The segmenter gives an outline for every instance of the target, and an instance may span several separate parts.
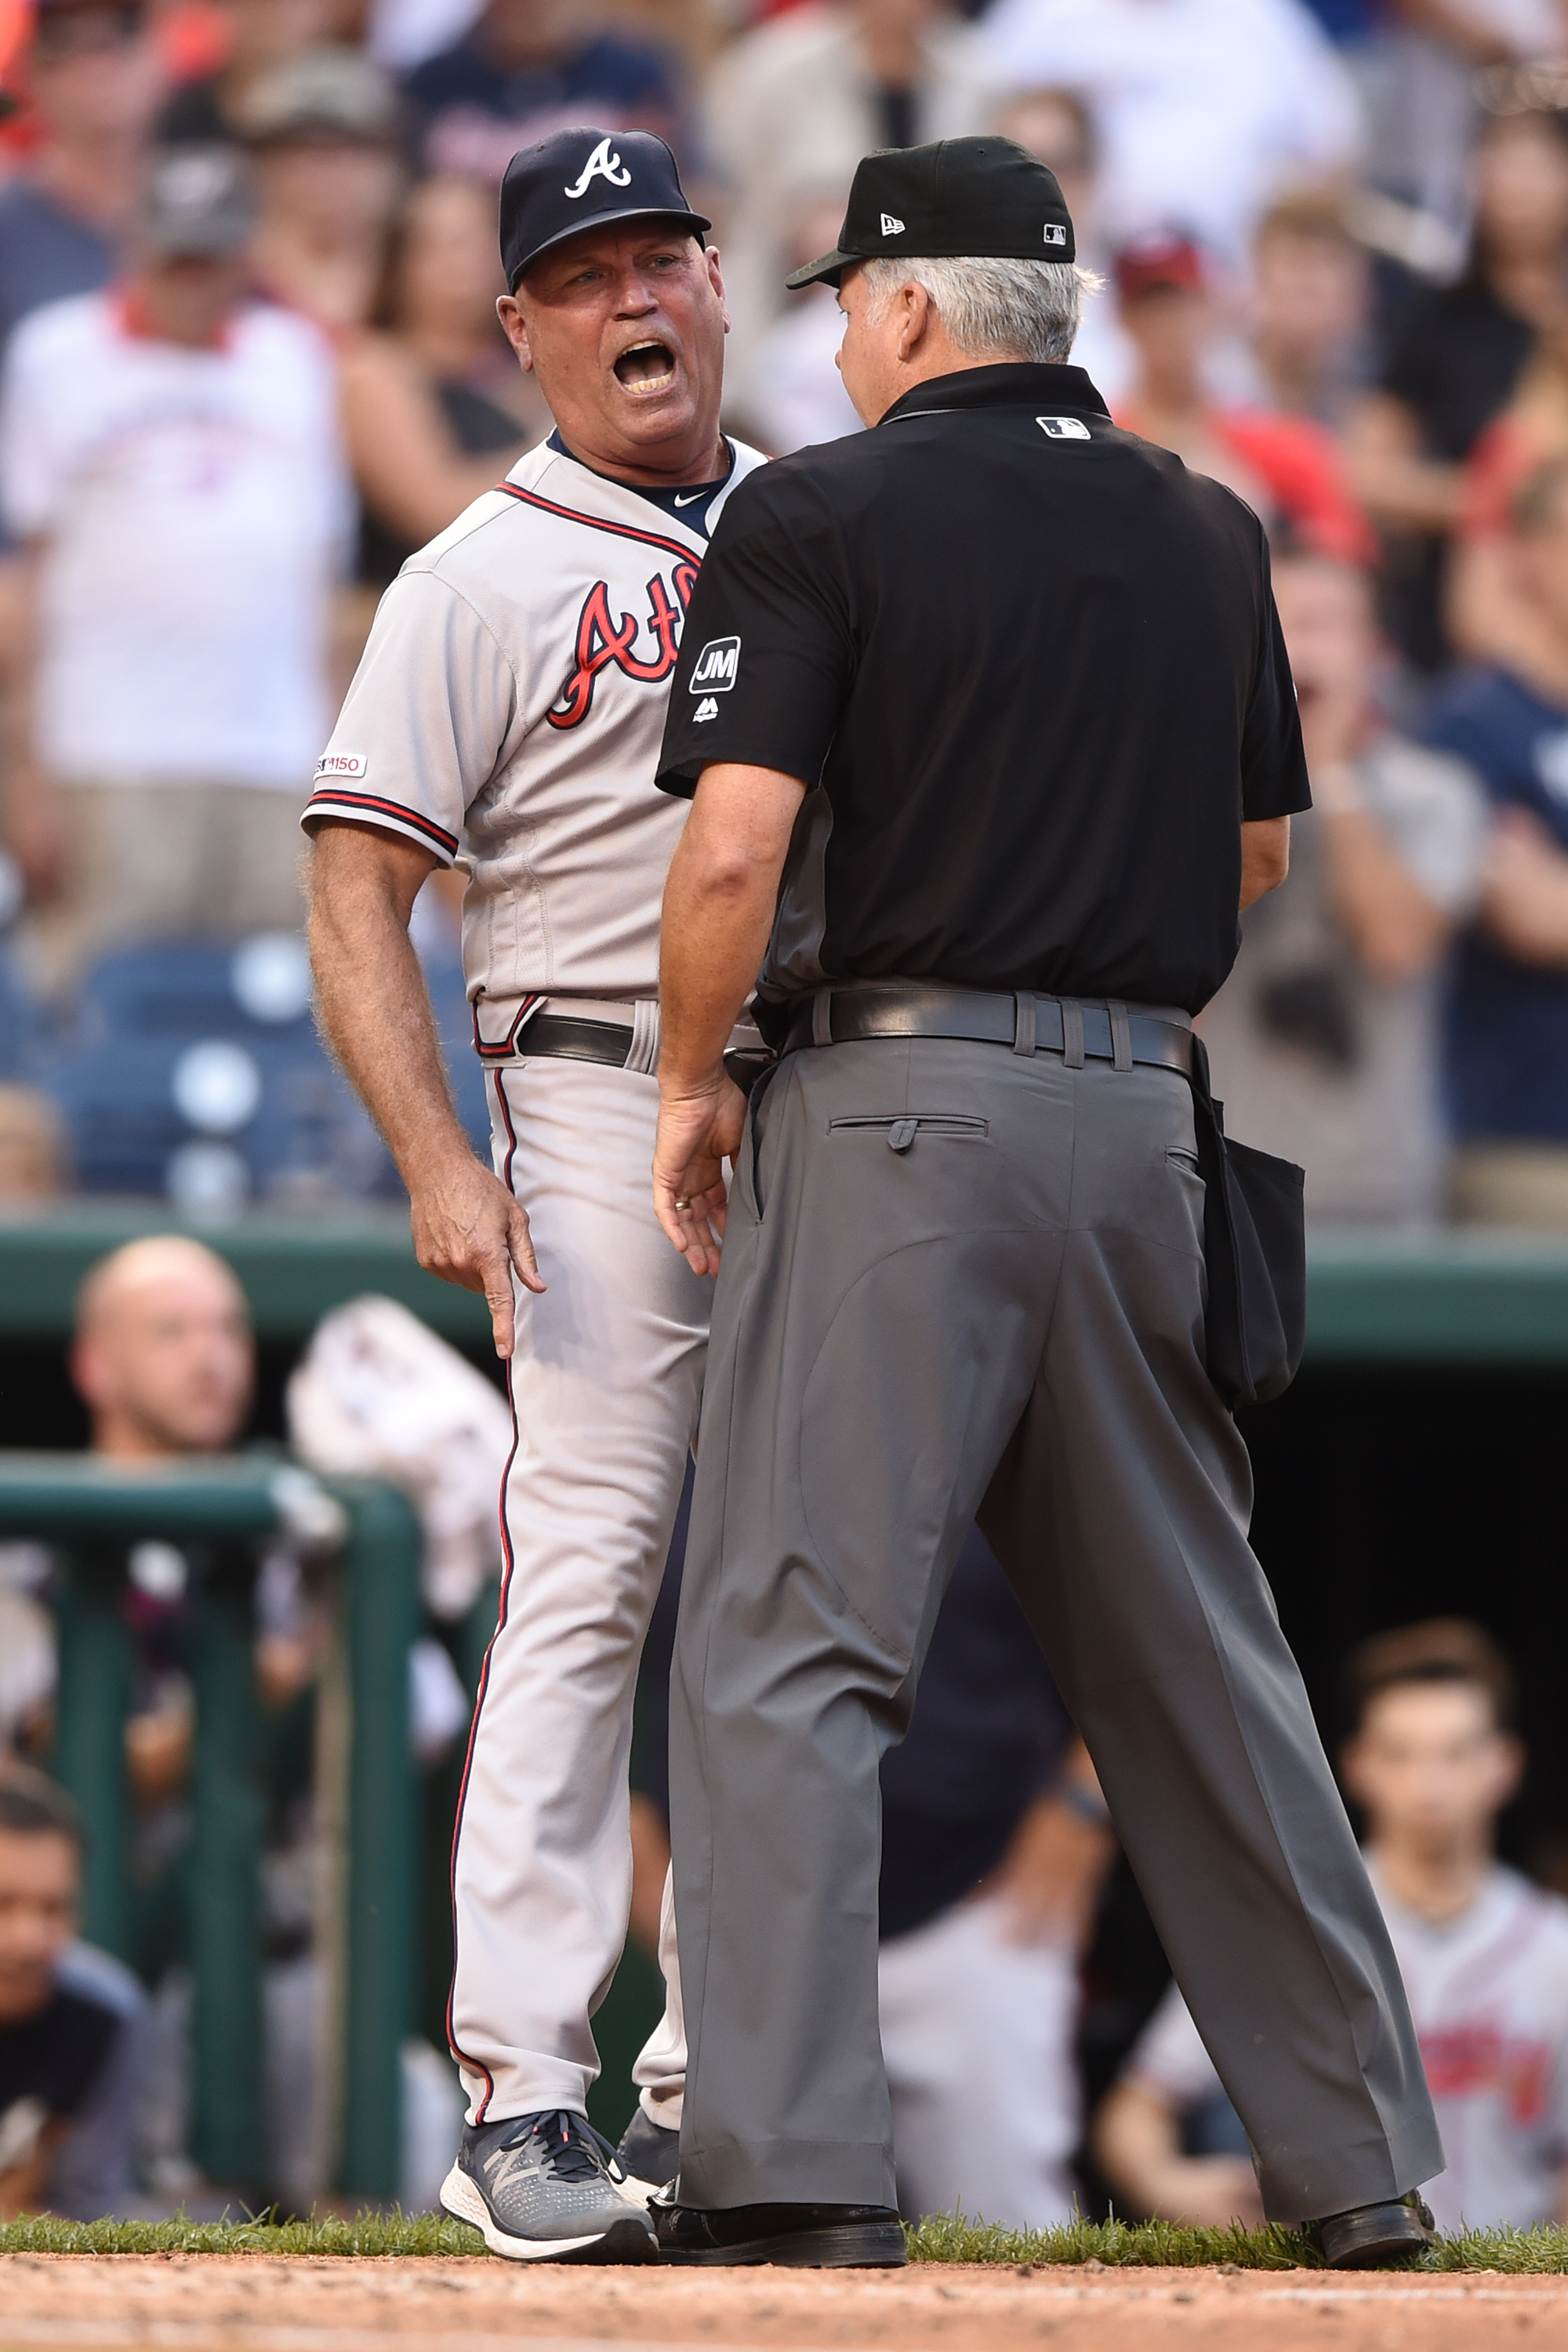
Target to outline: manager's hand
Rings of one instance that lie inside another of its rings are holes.
[[[485,1296],[491,1316],[497,1356],[510,1360],[514,1345],[513,1272],[526,1289],[538,1295],[546,1288],[538,1270],[527,1214],[509,1189],[468,1152],[452,1152],[428,1171],[421,1171],[410,1188],[413,1240],[420,1266],[441,1279]]]
[[[654,1160],[654,1198],[656,1210],[666,1233],[698,1275],[718,1274],[728,1199],[721,1163],[736,1157],[744,1128],[746,1102],[742,1092],[721,1071],[713,1079],[689,1090],[666,1092],[662,1084]]]

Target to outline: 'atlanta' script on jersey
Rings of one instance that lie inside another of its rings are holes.
[[[577,626],[575,665],[564,684],[559,703],[546,714],[550,726],[563,730],[578,726],[589,714],[599,673],[611,665],[638,683],[658,684],[668,678],[679,653],[679,631],[700,567],[694,560],[677,562],[672,577],[676,601],[672,602],[662,575],[656,572],[647,583],[648,614],[645,625],[631,612],[616,618],[611,612],[608,583],[596,581],[584,601]],[[644,625],[653,642],[646,657],[635,649]]]

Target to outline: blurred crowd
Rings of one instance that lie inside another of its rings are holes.
[[[25,0],[0,127],[0,1196],[44,1200],[64,1190],[164,1193],[185,1210],[396,1194],[386,1156],[310,1035],[300,957],[298,813],[378,593],[403,562],[551,427],[496,326],[495,190],[513,151],[567,121],[660,131],[716,228],[732,314],[727,421],[772,454],[858,428],[833,365],[839,322],[831,291],[783,292],[784,272],[832,243],[854,162],[868,149],[995,128],[1054,167],[1100,278],[1076,352],[1121,423],[1230,485],[1266,521],[1315,786],[1287,887],[1249,912],[1237,970],[1203,1024],[1233,1132],[1305,1163],[1313,1221],[1361,1227],[1461,1221],[1568,1228],[1568,24],[1559,0]],[[427,884],[416,928],[461,1080],[464,1013],[457,946],[460,876]]]

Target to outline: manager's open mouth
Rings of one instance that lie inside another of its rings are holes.
[[[614,363],[617,378],[625,387],[638,393],[654,393],[667,388],[673,381],[676,364],[674,355],[667,344],[655,341],[649,341],[634,345],[621,353]]]

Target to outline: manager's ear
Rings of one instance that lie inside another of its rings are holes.
[[[533,365],[527,328],[521,307],[514,295],[508,294],[498,298],[496,305],[497,314],[504,332],[517,355],[521,368],[525,373],[532,371]]]
[[[717,248],[710,244],[704,250],[709,280],[721,304],[724,331],[727,335],[731,331],[732,322],[722,277],[720,254]]]

